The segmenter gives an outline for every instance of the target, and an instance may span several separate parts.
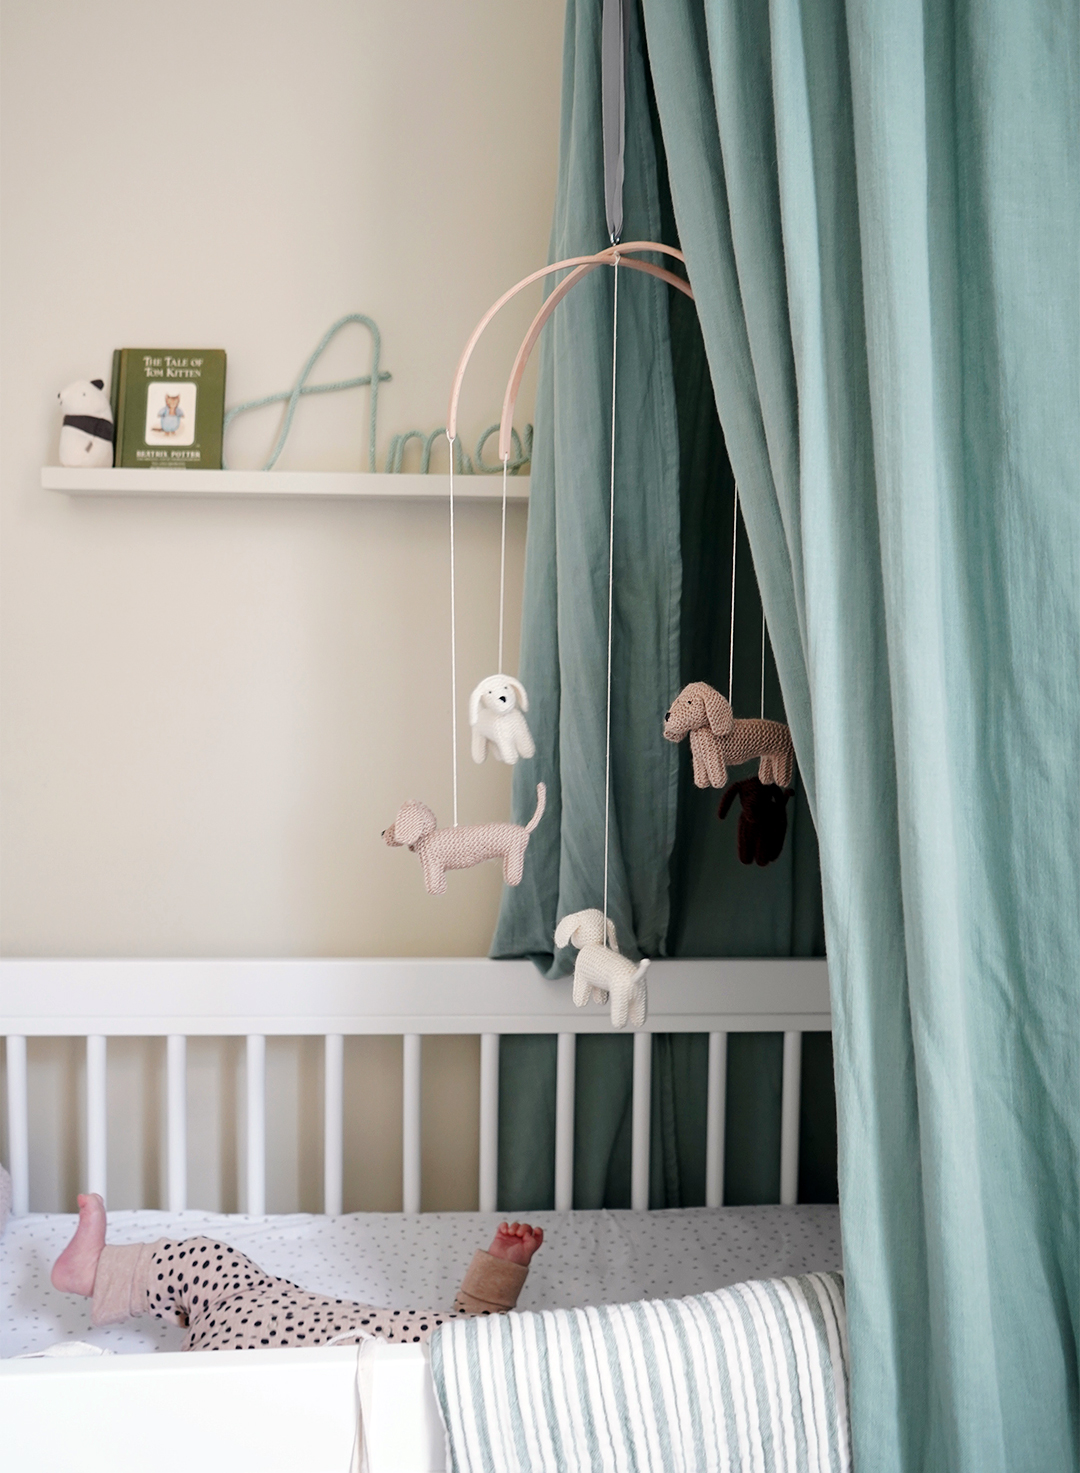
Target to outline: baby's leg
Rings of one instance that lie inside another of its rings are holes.
[[[248,1309],[248,1325],[262,1319],[261,1337],[269,1337],[269,1344],[315,1344],[371,1337],[399,1343],[426,1341],[441,1324],[456,1317],[504,1313],[514,1308],[527,1276],[529,1262],[543,1241],[543,1231],[518,1222],[501,1224],[488,1251],[476,1252],[454,1302],[453,1310],[384,1309],[307,1294],[278,1279],[272,1292],[261,1291],[257,1316]],[[217,1344],[200,1345],[192,1348],[218,1348]],[[267,1344],[265,1338],[245,1343]]]
[[[453,1304],[456,1312],[469,1315],[504,1313],[514,1308],[526,1280],[531,1259],[543,1242],[543,1230],[516,1221],[511,1224],[503,1222],[496,1233],[489,1250],[476,1252]]]
[[[263,1291],[280,1282],[245,1257],[224,1244],[202,1236],[181,1241],[161,1239],[153,1243],[118,1247],[103,1247],[93,1287],[92,1324],[107,1324],[146,1314],[190,1330],[214,1315],[216,1307],[237,1294]]]
[[[182,1348],[187,1352],[313,1346],[373,1337],[396,1341],[423,1341],[453,1313],[416,1310],[389,1310],[308,1292],[286,1280],[264,1273],[255,1263],[223,1243],[201,1237],[182,1241],[160,1240],[156,1243],[103,1249],[95,1289],[92,1319],[94,1324],[113,1323],[133,1315],[146,1314],[187,1329]],[[499,1278],[474,1260],[460,1292],[457,1313],[491,1313],[513,1306],[499,1299],[506,1291]],[[525,1270],[512,1264],[501,1265],[515,1280],[524,1278]]]
[[[355,1326],[358,1334],[399,1342],[425,1342],[438,1326],[448,1320],[460,1317],[506,1313],[514,1308],[527,1276],[529,1263],[543,1240],[543,1230],[524,1224],[503,1222],[497,1231],[489,1249],[475,1254],[455,1298],[453,1311],[377,1310],[364,1306],[345,1305],[345,1309],[358,1311]]]
[[[111,1323],[144,1313],[187,1329],[183,1350],[251,1349],[324,1344],[362,1326],[365,1333],[373,1333],[375,1315],[381,1330],[391,1312],[379,1312],[351,1302],[312,1294],[281,1278],[266,1273],[244,1255],[221,1242],[202,1237],[178,1241],[162,1239],[155,1243],[103,1249],[94,1290],[93,1324]]]
[[[463,1282],[452,1311],[387,1310],[310,1293],[283,1279],[268,1274],[236,1250],[205,1237],[99,1249],[93,1281],[84,1288],[58,1282],[57,1286],[79,1293],[93,1292],[92,1323],[99,1326],[146,1314],[187,1329],[183,1350],[247,1349],[315,1345],[372,1337],[414,1342],[426,1340],[441,1323],[460,1314],[501,1313],[513,1308],[527,1275],[528,1262],[542,1241],[543,1233],[522,1224],[501,1225],[488,1252],[477,1252]]]
[[[58,1290],[86,1297],[93,1295],[96,1274],[106,1236],[106,1213],[102,1197],[97,1194],[79,1194],[78,1199],[79,1219],[76,1231],[72,1239],[56,1260],[51,1273],[51,1281]]]

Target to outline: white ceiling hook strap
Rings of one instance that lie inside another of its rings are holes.
[[[620,241],[622,235],[625,131],[625,80],[627,47],[626,0],[603,0],[601,43],[603,142],[606,216],[610,242],[614,244]]]

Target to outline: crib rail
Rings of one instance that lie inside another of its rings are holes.
[[[29,1211],[29,1134],[26,1039],[33,1036],[83,1036],[86,1041],[86,1189],[106,1195],[107,1151],[106,1101],[108,1037],[166,1037],[167,1193],[170,1211],[187,1207],[187,1038],[194,1036],[243,1036],[246,1041],[246,1177],[248,1213],[266,1212],[266,1037],[320,1034],[324,1040],[324,1208],[329,1215],[342,1212],[344,1075],[344,1040],[347,1035],[398,1034],[403,1040],[402,1210],[421,1211],[421,1089],[424,1034],[480,1035],[479,1208],[495,1211],[498,1168],[499,1042],[505,1033],[557,1034],[555,1208],[562,1211],[572,1206],[576,1035],[611,1028],[603,1009],[574,1009],[567,980],[547,981],[528,962],[404,958],[301,960],[13,960],[0,963],[0,1031],[7,1037],[8,1147],[15,1213]],[[823,960],[656,961],[649,972],[650,1014],[647,1027],[634,1035],[632,1115],[631,1203],[637,1211],[648,1207],[652,1032],[701,1032],[709,1034],[705,1200],[722,1206],[727,1038],[732,1031],[771,1031],[784,1033],[780,1178],[782,1203],[797,1201],[801,1034],[831,1028],[827,969]]]

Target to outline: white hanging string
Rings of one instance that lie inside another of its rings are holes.
[[[760,681],[760,715],[764,720],[765,690],[765,664],[766,642],[766,626],[764,609],[762,609],[761,636],[761,658]]]
[[[455,572],[454,507],[454,439],[447,434],[449,445],[449,540],[450,562],[450,622],[451,644],[451,705],[453,825],[458,826],[458,770],[456,713],[457,709],[456,694],[456,627]]]
[[[611,427],[610,444],[609,551],[607,658],[605,781],[603,912],[603,945],[608,947],[608,911],[610,812],[611,734],[612,667],[613,629],[613,569],[616,427],[616,394],[619,258],[616,254],[613,265],[614,275],[613,310]]]
[[[739,500],[738,487],[736,482],[734,492],[732,567],[729,658],[729,687],[728,698],[729,704],[733,704],[733,679],[735,628],[736,561]]]
[[[505,584],[506,536],[507,500],[508,490],[508,455],[504,455],[503,461],[501,537],[500,564],[498,656],[497,672],[503,674]]]

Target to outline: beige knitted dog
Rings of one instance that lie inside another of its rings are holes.
[[[762,784],[775,784],[784,789],[790,784],[794,760],[793,745],[788,727],[782,723],[761,719],[735,719],[729,703],[721,694],[704,682],[691,682],[680,692],[665,716],[664,737],[677,743],[689,732],[695,784],[699,787],[723,788],[727,782],[727,768],[760,757],[758,776]]]
[[[502,858],[504,883],[516,887],[522,879],[524,858],[529,836],[543,816],[546,799],[545,784],[537,783],[537,809],[527,826],[501,822],[438,829],[434,812],[415,799],[402,804],[393,824],[382,834],[389,846],[406,846],[420,857],[426,890],[433,895],[445,894],[447,888],[445,872],[451,869],[464,869],[493,858]]]

